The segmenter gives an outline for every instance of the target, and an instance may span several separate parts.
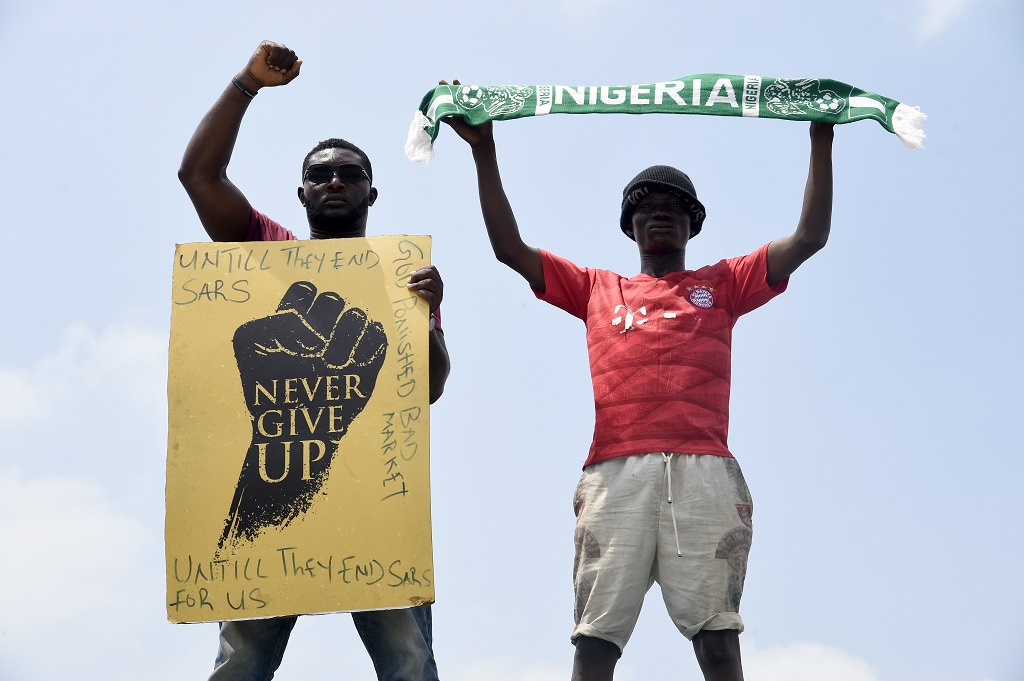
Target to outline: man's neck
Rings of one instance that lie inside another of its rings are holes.
[[[662,277],[674,272],[685,271],[685,250],[684,252],[661,254],[645,254],[641,253],[641,273],[654,277]]]
[[[310,221],[309,226],[311,239],[354,238],[366,237],[366,225],[365,220],[360,220],[356,222],[348,225],[323,225]]]

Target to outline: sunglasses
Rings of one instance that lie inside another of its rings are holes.
[[[339,165],[323,164],[315,164],[308,167],[304,174],[304,179],[316,185],[329,183],[336,174],[341,184],[355,184],[365,179],[369,183],[369,178],[364,168],[357,164],[343,164]]]

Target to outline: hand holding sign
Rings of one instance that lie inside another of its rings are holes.
[[[234,334],[233,345],[245,398],[252,420],[253,434],[219,544],[221,548],[240,540],[253,540],[265,527],[286,525],[309,509],[313,499],[325,481],[333,458],[352,420],[362,411],[371,396],[387,351],[387,337],[381,324],[370,320],[362,309],[346,306],[344,299],[332,292],[319,293],[310,282],[295,282],[284,295],[275,313],[243,324]]]

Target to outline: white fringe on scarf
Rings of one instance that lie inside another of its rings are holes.
[[[892,124],[894,132],[904,145],[911,148],[924,149],[923,142],[925,135],[923,128],[923,124],[927,117],[918,107],[913,107],[899,103],[893,115]]]

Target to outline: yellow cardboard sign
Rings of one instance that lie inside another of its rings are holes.
[[[308,241],[178,244],[174,261],[168,390],[169,421],[166,493],[166,538],[167,614],[171,622],[198,622],[414,606],[434,601],[429,484],[429,309],[425,301],[405,287],[410,272],[431,262],[429,236],[389,236]]]

